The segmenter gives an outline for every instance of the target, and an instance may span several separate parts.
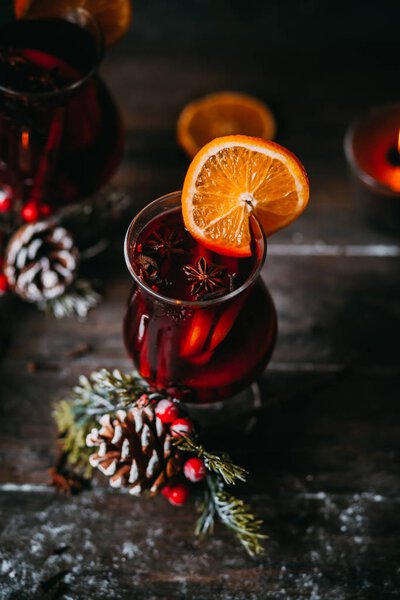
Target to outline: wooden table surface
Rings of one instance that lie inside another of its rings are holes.
[[[48,484],[48,468],[54,459],[56,434],[51,415],[52,403],[76,383],[78,375],[103,366],[131,369],[121,341],[121,325],[130,279],[122,257],[122,235],[97,271],[106,276],[105,301],[84,323],[72,320],[57,321],[24,304],[1,302],[0,504],[0,599],[191,599],[252,600],[277,599],[382,599],[400,597],[400,495],[399,354],[400,318],[399,238],[376,231],[365,223],[359,211],[347,175],[341,140],[349,121],[366,106],[398,99],[398,52],[378,45],[321,45],[252,43],[249,27],[236,44],[219,46],[216,27],[207,29],[205,18],[193,36],[180,34],[173,15],[161,12],[156,32],[150,26],[156,12],[142,10],[129,36],[108,55],[102,71],[121,108],[128,132],[125,158],[115,181],[131,191],[132,213],[159,195],[180,188],[188,161],[176,144],[174,131],[177,115],[187,101],[203,93],[223,89],[245,90],[269,102],[278,117],[278,140],[300,156],[309,172],[312,193],[309,208],[297,222],[271,239],[263,276],[275,300],[279,321],[279,336],[273,358],[261,381],[265,406],[250,437],[224,440],[234,458],[252,472],[242,495],[256,506],[269,534],[265,556],[252,560],[222,527],[209,542],[199,542],[192,534],[195,518],[192,504],[176,510],[162,499],[140,500],[102,488],[71,498],[55,495]],[[240,22],[237,14],[227,23],[228,39],[236,39]],[[71,350],[88,343],[93,351],[79,358],[71,358]],[[263,31],[255,18],[247,26]],[[38,365],[34,373],[27,366],[32,360]],[[170,24],[163,34],[161,19]]]

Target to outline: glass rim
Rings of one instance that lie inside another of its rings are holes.
[[[0,83],[0,92],[4,93],[11,97],[37,99],[47,99],[56,97],[71,93],[86,83],[97,71],[104,57],[105,45],[104,35],[96,19],[84,8],[79,8],[71,12],[66,12],[64,16],[35,19],[23,19],[15,21],[11,24],[18,27],[18,23],[26,23],[30,21],[58,20],[68,22],[82,29],[85,29],[78,20],[73,20],[71,17],[75,15],[83,16],[93,27],[96,30],[98,50],[96,59],[92,67],[76,81],[61,88],[56,90],[41,92],[33,92],[21,91],[5,86]],[[0,27],[0,31],[8,26],[7,25]]]
[[[358,162],[354,149],[354,138],[357,132],[367,118],[380,112],[385,112],[396,109],[400,110],[400,102],[390,102],[385,104],[372,106],[361,114],[354,118],[350,123],[345,133],[343,144],[345,157],[353,173],[364,185],[378,193],[385,195],[395,196],[400,198],[400,192],[395,191],[389,186],[383,183],[362,169]]]
[[[129,254],[132,232],[137,222],[149,209],[170,199],[176,198],[181,196],[181,191],[176,191],[164,195],[154,200],[141,209],[132,220],[126,232],[124,243],[124,256],[127,267],[135,282],[142,289],[143,289],[155,299],[176,306],[181,306],[189,308],[204,308],[211,307],[234,298],[246,290],[258,277],[265,261],[267,253],[267,242],[265,234],[257,218],[253,214],[251,217],[257,225],[259,229],[263,247],[260,255],[257,259],[257,264],[247,279],[241,286],[226,294],[204,301],[199,300],[195,301],[183,300],[169,297],[154,290],[142,280],[135,272],[129,258]]]

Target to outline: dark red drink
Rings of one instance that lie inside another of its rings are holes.
[[[6,184],[13,188],[15,196],[23,201],[45,202],[56,205],[76,200],[96,190],[110,178],[118,164],[122,153],[123,137],[119,115],[115,105],[105,86],[95,73],[102,56],[102,39],[89,15],[82,27],[61,19],[28,20],[15,22],[0,30],[0,188]]]
[[[195,241],[184,227],[182,219],[179,194],[171,194],[147,206],[132,223],[127,235],[126,258],[135,282],[124,323],[124,336],[127,349],[141,375],[156,387],[165,388],[179,397],[194,402],[212,402],[229,397],[249,385],[264,369],[272,353],[276,334],[276,314],[270,295],[258,274],[264,259],[264,239],[258,224],[253,220],[253,235],[252,254],[250,258],[235,258],[223,256],[210,251]]]

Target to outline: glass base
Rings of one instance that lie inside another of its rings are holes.
[[[239,432],[242,434],[247,434],[251,432],[256,423],[257,419],[256,413],[262,407],[262,401],[260,389],[257,383],[253,384],[241,392],[224,400],[211,403],[200,404],[190,403],[184,403],[185,409],[192,420],[202,428],[211,432],[218,430],[226,432]]]

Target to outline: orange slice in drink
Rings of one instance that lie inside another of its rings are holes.
[[[289,224],[301,214],[307,205],[309,197],[309,186],[306,173],[300,161],[288,150],[272,141],[240,135],[218,138],[209,143],[200,150],[189,167],[184,183],[182,195],[182,207],[184,223],[192,236],[209,249],[221,254],[231,256],[250,256],[251,250],[250,214],[255,214],[267,236]]]
[[[27,10],[28,6],[29,6],[30,2],[29,0],[14,0],[14,11],[17,18],[22,18]]]
[[[234,92],[220,92],[203,97],[188,104],[180,114],[177,125],[177,134],[178,142],[191,158],[207,143],[214,139],[226,135],[239,134],[250,135],[270,139],[274,137],[276,129],[275,120],[268,106],[250,95]]]
[[[107,46],[113,44],[118,40],[126,33],[130,26],[132,17],[132,4],[131,0],[14,0],[14,8],[17,18],[41,18],[64,17],[69,13],[79,12],[79,8],[86,10],[96,19],[104,35]]]

